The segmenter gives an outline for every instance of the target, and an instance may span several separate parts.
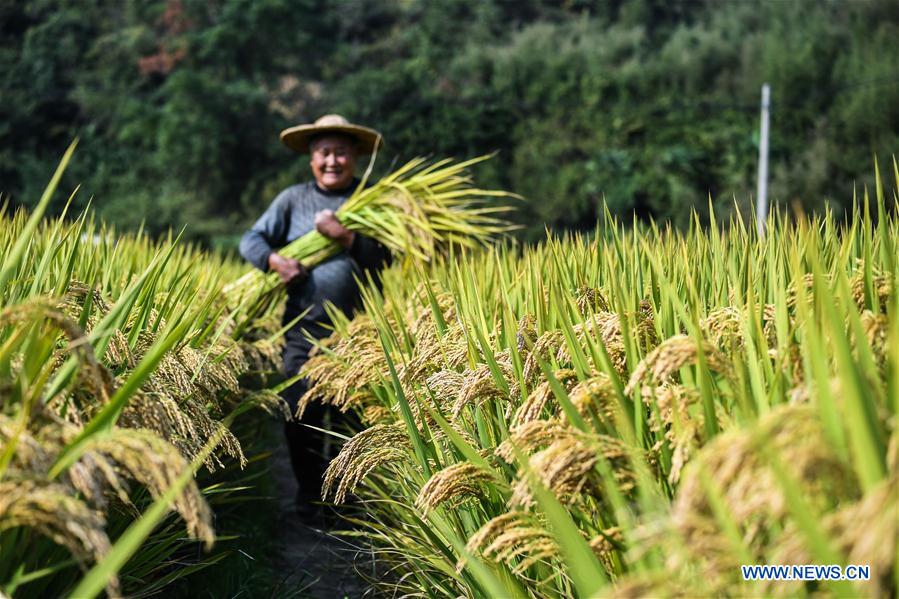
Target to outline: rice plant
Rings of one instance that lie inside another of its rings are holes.
[[[899,590],[899,431],[899,343],[896,190],[886,195],[878,172],[874,199],[865,194],[845,220],[832,214],[791,220],[781,213],[771,214],[764,240],[736,213],[724,227],[714,220],[680,231],[650,223],[622,225],[608,214],[593,235],[552,236],[535,247],[520,247],[507,242],[489,251],[456,250],[423,266],[386,272],[383,289],[367,288],[364,313],[348,321],[335,313],[336,331],[303,370],[315,383],[302,402],[323,401],[360,414],[368,427],[346,443],[326,474],[324,495],[338,504],[356,498],[361,525],[385,564],[384,576],[374,582],[390,593],[427,597],[747,596],[812,594],[890,597]],[[740,564],[826,564],[870,566],[870,581],[745,581]]]
[[[157,569],[187,536],[209,546],[216,540],[210,510],[193,477],[198,468],[216,469],[246,461],[238,441],[228,428],[235,415],[255,404],[277,409],[280,401],[265,393],[248,397],[238,383],[237,375],[274,367],[274,349],[264,322],[237,341],[228,333],[234,326],[219,293],[224,281],[239,274],[241,266],[170,238],[156,242],[141,234],[121,234],[95,221],[88,211],[73,218],[42,219],[74,146],[68,152],[34,212],[0,210],[0,484],[0,594],[19,597],[82,596],[129,594],[149,586]],[[162,530],[156,544],[141,545],[173,508],[184,524],[177,535]]]

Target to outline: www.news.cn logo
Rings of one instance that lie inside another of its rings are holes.
[[[763,580],[798,581],[835,580],[865,581],[870,579],[870,567],[866,565],[848,565],[844,567],[837,565],[743,565],[741,568],[743,579],[748,581]]]

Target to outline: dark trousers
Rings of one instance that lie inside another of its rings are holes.
[[[298,484],[300,494],[312,500],[320,499],[323,476],[329,462],[336,454],[339,447],[334,443],[335,437],[314,428],[344,432],[358,431],[362,424],[354,415],[342,413],[330,406],[314,401],[308,404],[301,419],[297,420],[294,416],[300,399],[310,387],[307,379],[300,379],[281,393],[281,397],[289,404],[292,418],[284,424],[285,436],[293,472]],[[308,359],[308,348],[287,343],[283,353],[283,375],[288,378],[296,375]]]
[[[310,403],[304,412],[302,419],[296,420],[295,413],[299,400],[308,388],[308,380],[301,379],[280,393],[281,397],[289,404],[292,418],[284,423],[284,431],[292,469],[298,484],[300,494],[316,500],[320,497],[322,480],[327,463],[327,439],[323,433],[303,425],[308,425],[323,429],[327,428],[326,416],[327,406],[317,402]],[[301,364],[291,372],[285,372],[285,376],[294,376]]]

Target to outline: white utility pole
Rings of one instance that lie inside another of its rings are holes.
[[[761,238],[765,238],[765,228],[768,211],[767,194],[768,164],[770,96],[770,85],[766,83],[762,85],[761,104],[761,114],[759,148],[759,157],[757,191],[757,201],[756,214],[758,234]]]

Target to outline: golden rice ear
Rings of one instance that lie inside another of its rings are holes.
[[[212,381],[219,381],[219,375],[223,374],[226,386],[230,391],[231,385],[231,378],[245,372],[249,369],[249,363],[244,352],[244,342],[234,340],[230,335],[233,330],[233,320],[225,315],[219,322],[221,329],[221,334],[213,338],[209,345],[204,348],[201,374],[205,373]]]
[[[599,535],[594,536],[589,542],[590,548],[601,562],[607,571],[614,571],[615,566],[612,562],[611,556],[614,551],[621,551],[624,547],[623,543],[622,528],[617,526],[602,530]]]
[[[475,368],[466,371],[456,399],[451,407],[451,419],[455,420],[459,418],[466,407],[470,405],[478,406],[488,401],[493,400],[507,403],[510,399],[506,392],[499,388],[488,365],[482,364]],[[499,362],[500,369],[505,371],[503,376],[507,380],[513,376],[509,369],[503,367],[508,365]]]
[[[534,563],[557,556],[559,552],[558,545],[540,520],[533,514],[523,511],[513,510],[490,519],[467,540],[466,548],[469,553],[510,566],[515,574],[521,574]],[[460,559],[456,566],[458,572],[465,568],[466,560]]]
[[[621,441],[601,435],[573,434],[558,439],[529,458],[530,468],[540,480],[563,504],[570,505],[583,501],[590,497],[602,502],[599,491],[600,480],[595,468],[601,456],[611,465],[617,485],[622,493],[627,494],[634,489],[636,476],[630,467],[628,451]],[[530,481],[522,476],[514,485],[510,505],[529,508],[535,504]]]
[[[555,330],[546,332],[539,336],[533,345],[533,348],[529,351],[524,363],[523,374],[525,380],[532,385],[541,378],[542,370],[539,363],[540,360],[549,361],[551,356],[558,356],[560,351],[564,349],[566,344],[563,332]]]
[[[340,336],[335,333],[329,352],[320,352],[305,363],[300,373],[310,384],[306,392],[298,401],[297,417],[301,417],[310,403],[316,401],[337,407],[340,411],[346,411],[352,407],[363,409],[361,403],[371,394],[365,389],[378,383],[385,360],[377,329],[369,316],[360,313],[349,323],[345,335]]]
[[[99,290],[89,287],[84,283],[74,279],[70,281],[60,303],[60,307],[70,318],[77,319],[80,315],[88,296],[91,296],[92,311],[99,316],[105,316],[109,311],[109,307]]]
[[[425,514],[444,503],[449,502],[453,506],[468,498],[481,497],[486,496],[486,486],[498,482],[492,473],[470,462],[461,462],[447,467],[433,474],[422,487],[415,501],[415,506]]]
[[[9,468],[14,468],[24,472],[33,473],[39,473],[46,472],[51,467],[60,445],[52,441],[37,438],[35,433],[28,429],[22,429],[20,421],[0,414],[0,447],[6,447],[14,439],[16,444]],[[34,426],[33,417],[29,423],[29,428]]]
[[[0,325],[28,324],[34,321],[43,321],[60,331],[68,341],[67,351],[75,355],[80,365],[79,376],[98,397],[102,403],[107,403],[112,394],[113,383],[111,374],[97,359],[94,353],[92,344],[88,342],[84,332],[77,323],[48,301],[41,299],[34,299],[25,303],[6,307],[0,313]]]
[[[188,467],[188,463],[176,448],[150,431],[115,428],[106,433],[94,436],[87,441],[85,456],[96,454],[111,461],[128,476],[146,488],[155,499],[162,495]],[[191,536],[203,540],[209,548],[215,539],[210,509],[192,480],[174,502],[174,508],[182,517]]]
[[[588,418],[592,415],[610,423],[616,422],[616,415],[620,410],[620,406],[614,386],[610,377],[604,373],[596,374],[585,380],[578,382],[569,392],[569,398],[579,414],[583,417]]]
[[[371,471],[379,466],[396,461],[411,461],[409,454],[411,441],[402,422],[394,424],[378,424],[359,433],[346,442],[339,453],[329,464],[324,476],[322,491],[323,500],[332,495],[335,503],[344,503],[348,493],[353,493],[356,487]]]
[[[652,430],[663,433],[672,451],[671,466],[667,480],[673,485],[679,481],[683,467],[692,457],[702,441],[701,432],[704,426],[704,414],[696,409],[691,413],[690,407],[700,403],[700,395],[697,389],[667,383],[655,388],[644,388],[642,396],[644,403],[648,405],[654,402],[660,416],[663,429],[656,423],[651,426]]]
[[[247,463],[238,439],[210,414],[210,408],[201,396],[197,397],[192,394],[180,395],[172,392],[167,386],[169,382],[165,378],[151,375],[145,383],[143,391],[137,391],[124,409],[119,420],[120,427],[130,429],[148,429],[163,438],[170,438],[186,457],[191,458],[199,453],[209,438],[222,431],[222,437],[216,453],[211,454],[204,462],[205,467],[211,472],[223,466],[219,455],[226,455],[237,460],[242,468]]]
[[[371,426],[378,424],[388,424],[395,421],[393,413],[390,409],[380,405],[369,405],[364,408],[361,418],[364,424]]]
[[[853,335],[851,342],[853,350],[858,351],[859,343],[867,343],[882,375],[886,374],[888,358],[889,320],[886,314],[875,314],[869,310],[863,310],[860,317],[865,337],[864,341],[857,339]]]
[[[280,417],[287,420],[291,417],[289,405],[281,396],[270,389],[265,389],[244,394],[242,401],[258,407],[271,415]]]
[[[91,305],[91,313],[85,324],[86,330],[92,330],[96,323],[109,312],[109,306],[100,292],[74,279],[69,285],[64,295],[57,302],[57,309],[63,312],[73,323],[79,321],[89,296]],[[102,358],[109,368],[115,369],[119,367],[130,369],[135,368],[136,362],[126,339],[121,330],[117,329],[112,334],[106,351]]]
[[[698,363],[698,351],[697,341],[691,337],[684,335],[676,335],[666,340],[639,362],[632,373],[625,390],[625,394],[630,394],[643,385],[657,386],[672,380],[673,375],[677,373],[682,367]],[[726,377],[732,378],[732,369],[731,362],[708,342],[703,342],[702,347],[706,365],[709,369]]]
[[[251,371],[263,372],[271,369],[272,365],[278,362],[280,355],[280,345],[266,339],[261,339],[252,342],[242,344],[245,358]]]
[[[444,369],[437,372],[428,377],[426,381],[426,385],[433,395],[437,404],[442,407],[447,406],[456,396],[464,384],[466,379],[466,375],[457,371],[448,369]]]
[[[732,545],[720,527],[703,481],[703,474],[713,481],[734,522],[740,526],[741,541],[748,553],[763,562],[763,549],[786,522],[788,514],[786,498],[760,447],[778,456],[781,463],[800,486],[804,496],[818,513],[827,514],[838,504],[858,500],[859,487],[852,468],[833,451],[819,420],[817,409],[806,405],[785,405],[772,409],[754,428],[721,434],[701,450],[686,467],[672,507],[671,523],[683,539],[692,559],[701,564],[710,579],[722,577],[730,579],[741,558],[733,554]],[[678,568],[683,556],[672,555],[670,567]]]
[[[446,326],[444,334],[440,335],[433,311],[426,300],[420,305],[410,301],[407,316],[408,321],[413,323],[410,329],[410,335],[415,344],[408,362],[399,368],[399,377],[404,385],[420,383],[427,377],[440,370],[458,368],[467,358],[468,345],[464,341],[464,331],[457,320],[455,302],[454,298],[449,293],[441,292],[434,296]],[[426,292],[422,289],[413,297],[426,298]],[[465,352],[461,357],[458,355],[460,347]]]
[[[21,527],[33,529],[69,551],[73,558],[84,568],[89,564],[101,560],[110,550],[110,542],[105,530],[105,520],[102,513],[91,509],[82,501],[72,496],[71,490],[57,483],[28,479],[0,481],[0,531]],[[107,588],[111,595],[118,595],[118,580],[114,576]]]
[[[877,308],[878,312],[884,312],[893,293],[895,287],[892,274],[880,272],[874,270],[872,280],[872,285],[874,292],[874,300],[877,304]],[[865,276],[863,268],[859,268],[855,275],[850,280],[850,287],[851,297],[859,310],[864,310],[868,308],[866,297],[866,285]]]
[[[543,381],[536,386],[527,398],[517,409],[512,419],[512,428],[519,427],[531,421],[541,418],[546,407],[551,405],[550,415],[553,416],[558,412],[555,397],[549,382]],[[571,392],[578,382],[576,371],[569,369],[562,369],[555,371],[554,376],[565,388],[566,392]]]
[[[191,393],[196,394],[211,402],[215,402],[219,395],[224,394],[235,396],[240,393],[240,387],[236,374],[243,371],[230,368],[214,360],[214,356],[186,345],[173,352],[173,358],[181,365],[183,370],[191,375],[192,380]]]
[[[516,347],[519,352],[523,353],[527,351],[529,347],[535,344],[538,338],[537,329],[537,321],[533,314],[528,313],[519,318],[516,336]]]
[[[595,313],[583,322],[574,326],[574,331],[578,342],[582,345],[587,345],[587,336],[599,339],[605,347],[615,369],[623,378],[628,375],[627,359],[621,323],[622,314],[615,312],[601,311]],[[635,312],[627,312],[623,314],[625,318],[633,317],[635,328],[629,332],[643,351],[648,351],[657,345],[658,341],[652,314],[652,309],[648,303],[641,302],[641,309]]]
[[[895,596],[896,589],[893,577],[897,556],[897,540],[899,534],[899,473],[893,470],[893,475],[866,494],[858,501],[845,506],[823,518],[822,527],[838,552],[845,557],[848,564],[867,565],[871,567],[871,578],[858,588],[861,593],[869,593],[877,597]],[[791,521],[778,540],[770,558],[771,563],[798,564],[815,562],[815,555],[806,537]],[[801,590],[801,586],[770,581],[765,586],[767,592],[793,595]]]
[[[575,430],[564,425],[558,420],[535,419],[513,427],[510,431],[510,437],[498,445],[494,451],[495,455],[499,457],[508,463],[514,463],[517,450],[528,454],[539,448],[549,445],[558,440],[570,437],[576,436]]]
[[[729,306],[710,311],[706,317],[700,321],[700,328],[708,340],[717,348],[723,351],[727,351],[733,347],[741,347],[744,342],[742,333],[741,314],[735,307]]]
[[[575,301],[578,310],[584,317],[601,312],[606,312],[611,311],[611,306],[604,293],[601,289],[581,285],[578,289]]]
[[[798,301],[807,301],[811,296],[814,286],[814,277],[813,273],[806,273],[800,278],[791,281],[787,288],[787,304],[789,308],[793,309]],[[823,281],[829,285],[832,279],[831,275],[826,273],[821,275]],[[737,303],[733,300],[732,303]]]
[[[543,414],[544,410],[550,403],[553,397],[553,393],[549,382],[543,381],[534,388],[526,399],[516,410],[513,416],[511,424],[512,428],[517,428],[535,420],[540,419]]]
[[[745,342],[741,319],[741,311],[737,308],[728,306],[711,310],[706,317],[700,321],[700,329],[706,339],[721,352],[728,352],[744,348]],[[760,319],[763,324],[762,332],[769,349],[769,357],[776,362],[778,358],[777,351],[777,307],[773,304],[765,304],[761,310]],[[789,348],[790,354],[789,358],[795,374],[795,369],[802,366],[797,345],[791,344]],[[791,334],[795,324],[792,317],[788,315],[788,329],[786,333]]]
[[[312,402],[317,401],[327,404],[339,403],[348,395],[350,388],[346,375],[346,365],[343,359],[333,354],[325,353],[320,353],[306,362],[301,370],[300,374],[307,379],[309,385],[305,393],[297,399],[297,408],[295,416],[300,419],[305,411]]]
[[[129,486],[122,471],[117,466],[114,461],[99,453],[88,453],[66,470],[65,477],[72,487],[94,506],[104,510],[107,506],[107,495],[111,494],[121,502],[122,506],[133,513],[135,517],[139,517],[139,511],[132,503],[129,494]]]

